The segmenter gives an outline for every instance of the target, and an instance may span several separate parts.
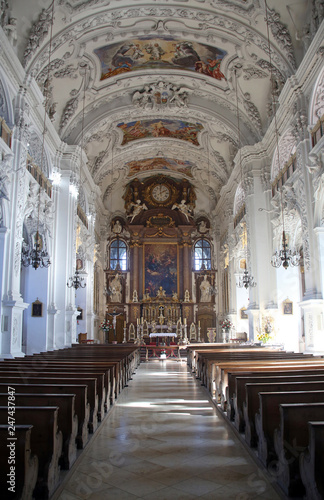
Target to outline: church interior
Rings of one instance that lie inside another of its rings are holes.
[[[241,445],[239,434],[245,425],[245,440],[253,447],[254,427],[241,422],[242,412],[231,397],[230,380],[215,363],[251,353],[249,368],[267,353],[274,363],[295,363],[296,373],[302,358],[311,370],[320,369],[324,348],[324,2],[310,0],[0,0],[0,304],[0,383],[7,384],[16,371],[32,362],[49,363],[66,374],[82,360],[89,373],[88,396],[95,381],[99,394],[93,408],[89,402],[87,422],[76,431],[78,450],[83,448],[123,388],[118,419],[127,408],[128,381],[136,370],[146,370],[148,378],[155,365],[165,371],[165,380],[185,380],[183,360],[188,355],[188,367],[218,402],[237,435],[228,436],[227,426],[218,431]],[[111,493],[111,498],[218,498],[249,499],[224,483],[203,493],[194,493],[187,482],[188,491],[164,491]],[[45,487],[31,466],[21,499],[50,499],[59,484],[57,467]],[[260,490],[253,498],[284,498],[295,495],[296,488],[282,486],[277,490]],[[70,489],[56,499],[109,498],[92,492],[78,495]],[[238,470],[245,467],[250,478],[252,474],[244,446],[241,455],[232,457]],[[311,499],[324,498],[312,478],[308,485]],[[76,450],[61,461],[67,470],[78,455]],[[323,390],[323,380],[312,381],[318,390]],[[139,362],[154,359],[150,369]],[[28,370],[28,384],[37,384]],[[194,351],[206,345],[205,355]],[[259,444],[261,462],[265,452]],[[108,358],[110,369],[103,372]],[[214,346],[218,353],[206,352]],[[17,392],[23,390],[16,379]],[[199,390],[193,382],[192,394]],[[195,399],[204,400],[202,391]]]

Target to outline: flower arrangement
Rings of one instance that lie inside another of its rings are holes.
[[[232,328],[233,324],[232,323],[229,319],[226,319],[222,321],[221,325],[220,325],[222,329],[228,330]]]
[[[110,328],[112,328],[112,326],[109,321],[105,319],[101,324],[100,323],[99,329],[105,331],[105,332],[109,331]]]
[[[268,317],[264,317],[262,321],[262,327],[261,329],[257,328],[258,333],[257,335],[257,339],[259,342],[266,343],[272,340],[274,332],[273,319],[274,318]]]

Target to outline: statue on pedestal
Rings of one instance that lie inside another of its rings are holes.
[[[111,302],[122,302],[122,284],[119,277],[119,274],[117,273],[113,280],[110,282],[111,298]]]
[[[201,293],[200,298],[200,302],[210,302],[211,300],[211,294],[210,290],[211,286],[208,280],[207,279],[207,275],[205,275],[203,280],[200,285],[200,291]]]

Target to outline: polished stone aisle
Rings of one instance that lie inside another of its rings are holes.
[[[56,499],[63,500],[88,499],[93,500],[115,500],[150,499],[154,500],[227,499],[239,500],[260,499],[279,500],[271,485],[258,470],[252,459],[231,430],[217,413],[206,392],[189,372],[184,361],[180,362],[163,360],[142,363],[129,383],[129,387],[124,389],[113,408],[83,453],[60,493],[56,495]]]

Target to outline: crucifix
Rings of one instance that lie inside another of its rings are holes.
[[[117,313],[115,309],[114,309],[112,313],[108,313],[108,315],[113,317],[113,322],[112,320],[113,325],[113,329],[114,339],[116,336],[116,330],[117,316],[124,314],[122,313]]]

